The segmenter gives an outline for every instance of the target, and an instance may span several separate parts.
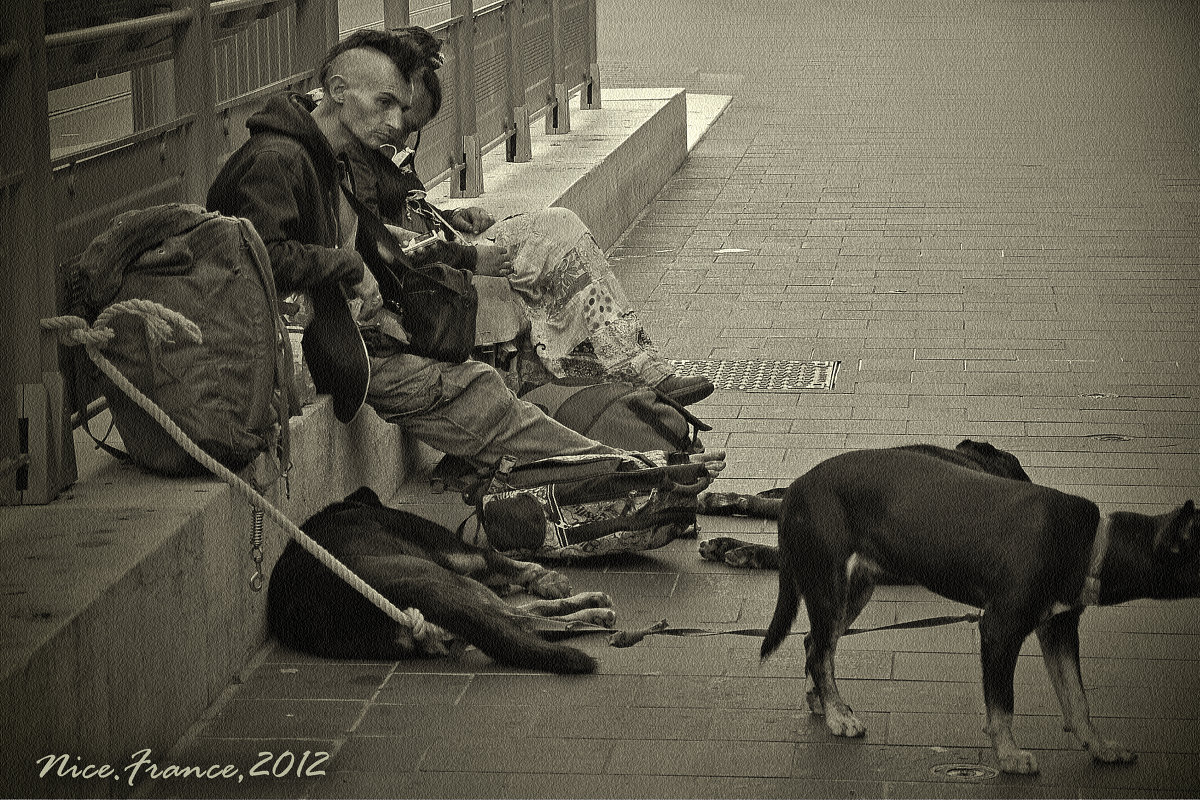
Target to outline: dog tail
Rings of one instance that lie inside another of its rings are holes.
[[[439,582],[437,585],[417,586],[407,581],[404,590],[397,592],[398,587],[391,587],[385,594],[391,599],[416,606],[425,618],[477,648],[494,660],[504,665],[559,674],[586,674],[596,671],[597,663],[593,657],[576,648],[548,641],[526,630],[503,611],[480,603],[476,595]]]
[[[778,527],[779,562],[777,603],[760,650],[760,659],[767,659],[787,637],[797,616],[801,595],[795,579],[795,566],[789,556],[789,551],[795,536],[794,529],[798,517],[806,511],[797,507],[800,503],[800,493],[794,484],[785,491],[781,502]]]
[[[767,659],[787,637],[798,614],[800,596],[796,588],[794,580],[781,563],[777,603],[760,650],[760,659]]]

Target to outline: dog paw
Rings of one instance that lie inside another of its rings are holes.
[[[577,612],[568,616],[570,620],[583,622],[607,628],[614,628],[616,623],[616,612],[609,608],[592,608]]]
[[[1011,774],[1035,774],[1040,771],[1035,757],[1027,751],[1017,751],[997,756],[1001,771]]]
[[[810,713],[817,715],[824,715],[825,711],[823,702],[818,693],[811,689],[806,692],[806,700]]]
[[[757,546],[753,545],[747,545],[732,549],[725,553],[723,561],[730,566],[744,568],[758,568]]]
[[[1137,759],[1137,754],[1129,750],[1118,743],[1111,741],[1104,741],[1095,746],[1089,746],[1089,751],[1095,761],[1103,763],[1134,763]]]
[[[567,577],[559,573],[547,570],[529,583],[528,590],[534,595],[548,599],[558,599],[565,598],[571,595],[571,584]]]
[[[749,543],[729,537],[715,537],[702,541],[699,545],[699,553],[703,559],[718,562],[726,561],[726,555],[731,551],[748,546]]]
[[[592,608],[611,608],[613,604],[611,597],[607,594],[602,592],[583,592],[575,595],[569,598],[576,607],[581,609]]]
[[[746,509],[746,496],[736,493],[706,492],[698,497],[698,513],[707,515],[730,516],[737,514],[744,514]]]
[[[699,543],[699,553],[702,559],[717,562],[721,562],[726,552],[738,544],[733,540],[723,536],[704,540]]]
[[[845,712],[835,708],[832,712],[826,710],[826,725],[832,735],[851,738],[862,737],[866,732],[866,727],[853,713],[847,706]]]

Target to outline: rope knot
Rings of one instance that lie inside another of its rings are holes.
[[[115,336],[115,332],[108,328],[100,329],[89,327],[87,322],[82,317],[65,315],[57,317],[41,319],[40,325],[44,329],[56,332],[58,341],[65,346],[88,345],[103,347]]]
[[[182,314],[156,302],[140,299],[129,299],[113,304],[102,311],[91,328],[81,317],[68,315],[43,319],[39,322],[44,329],[56,331],[60,342],[66,345],[86,345],[102,347],[114,338],[115,332],[109,325],[110,320],[119,314],[125,313],[141,317],[145,323],[149,343],[153,346],[174,341],[172,335],[177,332],[186,342],[202,343],[202,335],[198,326]]]
[[[411,634],[416,641],[421,643],[427,648],[440,648],[442,642],[452,639],[453,635],[436,625],[425,620],[420,610],[414,607],[409,607],[402,612],[402,616],[406,617],[411,629]]]

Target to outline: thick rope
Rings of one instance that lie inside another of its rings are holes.
[[[101,371],[147,413],[151,415],[186,452],[224,481],[272,520],[319,561],[400,625],[411,630],[413,638],[429,653],[445,652],[442,642],[453,637],[442,629],[426,621],[418,609],[412,608],[403,611],[359,577],[304,532],[249,484],[196,445],[178,425],[121,373],[99,350],[115,336],[115,332],[105,324],[118,313],[136,314],[146,320],[151,343],[170,342],[172,330],[178,330],[188,341],[201,342],[200,328],[179,313],[148,300],[127,300],[109,307],[98,316],[95,325],[91,327],[81,317],[63,316],[40,320],[44,329],[56,331],[60,342],[67,346],[83,345],[88,355]]]

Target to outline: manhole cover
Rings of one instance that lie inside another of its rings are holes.
[[[998,770],[987,766],[975,764],[943,764],[932,767],[930,773],[960,780],[989,780],[998,776]]]
[[[1119,434],[1104,433],[1102,434],[1092,434],[1086,437],[1098,441],[1108,441],[1121,442],[1130,441],[1130,438]]]
[[[686,377],[701,376],[708,377],[718,389],[731,389],[750,392],[795,392],[817,389],[832,390],[841,361],[715,360],[673,360],[676,374]]]

